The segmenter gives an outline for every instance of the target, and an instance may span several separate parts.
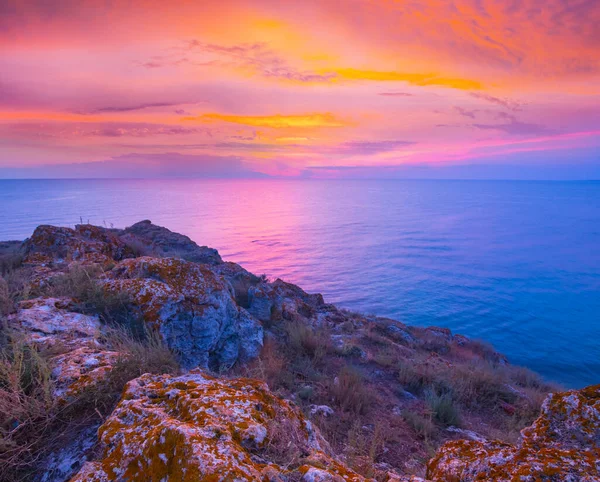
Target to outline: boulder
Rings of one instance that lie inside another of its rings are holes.
[[[274,396],[263,382],[249,379],[224,379],[214,378],[200,372],[192,372],[184,376],[145,375],[128,383],[120,402],[112,414],[99,430],[102,452],[100,460],[86,464],[72,482],[146,481],[151,480],[167,482],[194,482],[202,480],[269,481],[301,480],[306,481],[361,481],[365,479],[335,460],[328,445],[314,426],[290,403]]]
[[[54,382],[54,396],[66,399],[72,397],[88,387],[101,381],[112,368],[119,357],[118,353],[107,349],[99,341],[101,327],[98,318],[69,311],[74,302],[68,298],[38,298],[21,302],[16,313],[8,317],[7,324],[12,331],[19,334],[28,342],[55,353],[48,361],[52,370],[51,376]]]
[[[168,257],[179,257],[188,261],[203,263],[214,265],[221,263],[222,260],[217,250],[203,246],[199,246],[188,237],[178,233],[173,232],[166,228],[152,224],[150,220],[144,220],[133,225],[122,231],[121,236],[124,241],[137,241],[151,249],[161,256]]]
[[[24,263],[32,265],[42,265],[67,264],[74,261],[85,264],[97,263],[105,264],[132,256],[132,252],[118,236],[108,229],[89,225],[77,225],[75,229],[45,225],[41,225],[36,229],[31,237],[24,242]]]
[[[236,263],[230,262],[223,262],[223,263],[213,266],[213,271],[217,273],[227,280],[231,285],[234,291],[237,304],[242,307],[247,308],[249,307],[250,290],[259,283],[263,281],[263,279],[251,273]]]
[[[541,414],[532,426],[521,430],[521,438],[517,446],[495,441],[477,441],[459,440],[445,443],[428,465],[428,478],[435,482],[452,481],[470,482],[483,480],[493,482],[509,481],[590,482],[600,480],[600,384],[579,390],[574,390],[549,395],[543,405]]]
[[[297,286],[278,279],[272,283],[262,283],[251,288],[249,292],[249,304],[248,311],[260,320],[265,321],[281,319],[293,320],[302,319],[310,319],[315,317],[319,310],[324,309],[329,306],[325,304],[321,294],[311,294],[307,293]]]
[[[73,300],[69,298],[51,298],[43,297],[19,302],[17,313],[9,316],[8,321],[9,327],[24,334],[26,338],[34,342],[49,345],[59,342],[68,344],[73,341],[78,344],[83,340],[95,339],[99,333],[100,325],[98,318],[71,311],[70,310],[73,306]]]
[[[110,292],[126,292],[147,324],[158,331],[169,347],[179,354],[183,366],[187,368],[200,367],[218,371],[230,368],[238,361],[244,361],[257,357],[262,346],[263,334],[262,325],[242,308],[236,305],[231,286],[220,276],[214,273],[208,265],[190,262],[175,258],[159,258],[143,257],[122,261],[110,273],[110,279],[105,282],[105,289]]]

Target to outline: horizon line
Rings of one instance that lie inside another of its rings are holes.
[[[502,182],[600,182],[600,178],[596,179],[548,179],[540,178],[532,179],[510,178],[430,178],[421,177],[409,178],[358,177],[324,178],[314,178],[298,176],[272,176],[268,175],[264,177],[164,177],[98,177],[34,178],[0,178],[0,181],[241,181],[343,181],[447,181]]]

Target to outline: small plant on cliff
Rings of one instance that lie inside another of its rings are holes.
[[[402,415],[404,420],[415,432],[422,439],[427,441],[435,435],[436,431],[436,427],[432,420],[431,413],[424,414],[410,410],[403,410]]]
[[[174,355],[161,339],[159,334],[150,331],[146,332],[142,339],[121,328],[107,330],[105,343],[110,349],[119,353],[117,360],[104,378],[96,384],[92,384],[79,395],[76,406],[85,411],[96,410],[103,415],[109,415],[117,402],[126,384],[130,381],[146,373],[157,374],[173,374],[179,372],[179,365]]]
[[[8,284],[4,278],[0,275],[0,318],[12,312],[14,308],[14,304],[11,298]]]
[[[52,278],[49,286],[45,288],[43,294],[50,296],[59,297],[63,296],[73,298],[76,302],[76,308],[83,313],[98,315],[104,323],[114,326],[124,326],[138,337],[143,335],[143,326],[133,307],[127,294],[122,292],[110,292],[104,289],[100,279],[104,272],[99,265],[84,266],[77,264],[72,264],[66,272]]]
[[[288,322],[285,326],[288,347],[299,355],[308,357],[316,365],[320,364],[330,348],[330,336],[325,329],[315,329],[307,324],[299,322]]]
[[[460,426],[460,417],[458,409],[450,393],[438,393],[432,389],[428,389],[425,395],[426,399],[435,420],[444,426]]]
[[[16,303],[29,297],[29,268],[19,268],[14,270],[10,270],[1,275],[0,276],[0,317],[11,313],[16,310]]]
[[[364,379],[360,373],[348,367],[344,367],[334,381],[330,383],[329,390],[332,398],[335,403],[342,411],[349,412],[359,415],[365,414],[373,402],[373,398],[366,384]]]
[[[5,253],[7,254],[0,255],[0,275],[4,276],[18,269],[22,266],[23,262],[23,254],[15,252]]]

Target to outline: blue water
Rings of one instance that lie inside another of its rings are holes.
[[[402,181],[167,180],[105,180],[31,181],[0,181],[0,239],[23,239],[39,224],[73,225],[82,221],[123,227],[145,218],[188,235],[198,243],[217,248],[225,259],[235,261],[256,273],[283,278],[344,307],[396,318],[410,324],[449,326],[453,331],[489,341],[514,363],[526,365],[549,378],[572,388],[600,382],[600,182]]]

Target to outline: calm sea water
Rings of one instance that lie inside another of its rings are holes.
[[[176,180],[87,180],[29,181],[0,181],[0,239],[24,239],[38,224],[73,225],[82,221],[123,227],[146,218],[219,250],[224,259],[238,262],[254,273],[283,278],[344,307],[398,319],[410,324],[449,326],[453,331],[489,341],[514,363],[523,364],[569,387],[600,383],[600,182],[372,181]]]

